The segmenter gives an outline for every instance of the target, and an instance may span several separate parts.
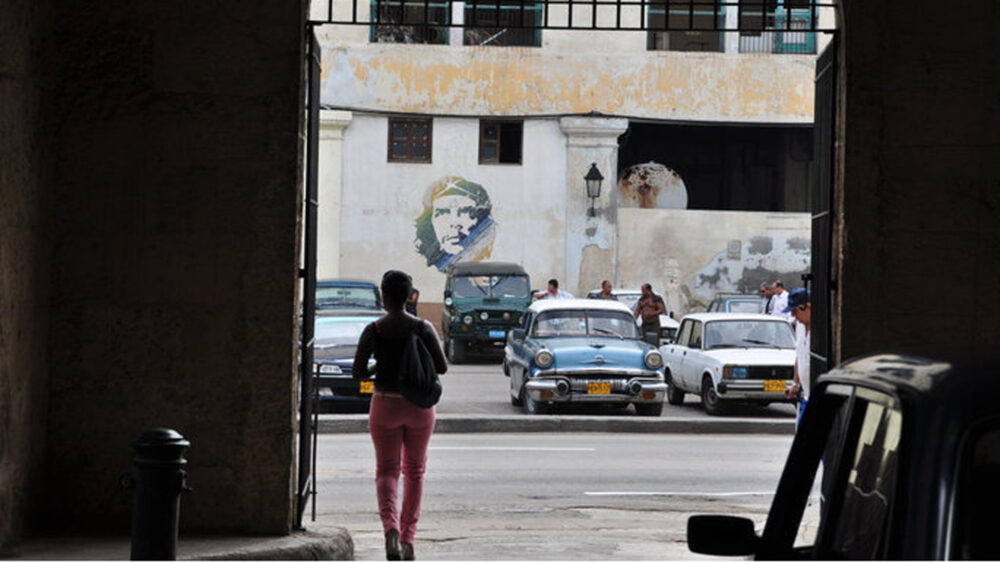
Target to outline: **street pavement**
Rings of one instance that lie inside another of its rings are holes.
[[[430,445],[421,520],[415,547],[418,558],[444,560],[646,560],[703,558],[688,551],[685,542],[686,517],[695,513],[726,513],[747,516],[762,526],[791,441],[789,436],[761,435],[708,435],[589,433],[435,434]],[[347,528],[353,538],[357,560],[384,559],[382,531],[377,513],[374,485],[374,455],[369,436],[356,434],[320,435],[318,447],[318,519],[306,528],[335,525]]]

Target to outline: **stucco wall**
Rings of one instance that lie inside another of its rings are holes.
[[[521,263],[533,278],[533,285],[537,287],[550,277],[562,277],[565,272],[565,139],[557,120],[528,120],[524,123],[523,165],[479,165],[478,160],[479,121],[475,119],[438,118],[433,121],[433,163],[387,163],[388,118],[357,114],[345,131],[343,166],[344,180],[341,213],[340,275],[379,280],[384,271],[391,268],[403,269],[412,275],[424,302],[441,302],[445,276],[418,251],[415,245],[417,219],[425,210],[425,199],[432,184],[445,177],[460,177],[482,186],[489,195],[495,232],[489,252],[483,259]]]
[[[46,399],[48,366],[46,348],[48,342],[50,226],[46,188],[49,164],[44,146],[44,106],[41,102],[45,26],[41,16],[47,2],[5,2],[0,21],[0,550],[17,539],[38,520],[42,505]]]
[[[260,0],[221,0],[206,4],[107,2],[80,7],[77,2],[56,1],[51,42],[59,57],[49,61],[59,84],[45,109],[57,116],[58,130],[50,140],[54,149],[54,253],[51,328],[51,379],[48,427],[47,524],[74,529],[128,533],[132,497],[120,489],[117,478],[131,468],[131,441],[149,427],[174,427],[191,441],[187,467],[195,493],[184,496],[181,516],[184,529],[287,533],[292,515],[296,343],[295,339],[301,124],[303,112],[303,3]]]
[[[787,287],[801,286],[801,274],[810,268],[810,215],[806,213],[773,213],[622,208],[619,212],[619,277],[613,281],[617,287],[637,288],[644,282],[651,283],[655,291],[664,296],[668,311],[674,312],[677,318],[690,312],[703,311],[717,292],[756,293],[760,283],[780,278]]]

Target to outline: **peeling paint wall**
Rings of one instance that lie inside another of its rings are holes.
[[[717,292],[756,293],[761,282],[781,278],[787,287],[801,286],[801,274],[810,270],[811,229],[809,213],[772,213],[674,210],[624,208],[619,210],[619,270],[623,275],[616,280],[616,286],[637,287],[648,281],[664,296],[668,309],[678,316],[704,309]]]
[[[730,54],[651,51],[615,48],[615,43],[574,50],[516,47],[454,47],[446,45],[338,44],[326,40],[323,54],[322,103],[339,108],[455,115],[532,115],[579,114],[595,111],[607,114],[664,119],[744,122],[809,123],[813,118],[814,56],[751,56]]]

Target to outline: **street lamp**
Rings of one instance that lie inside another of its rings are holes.
[[[587,192],[587,196],[591,199],[591,207],[588,213],[591,217],[595,216],[594,201],[600,196],[601,184],[604,178],[598,169],[596,163],[592,163],[590,169],[584,177]]]

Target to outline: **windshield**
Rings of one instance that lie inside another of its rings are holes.
[[[744,300],[730,300],[728,312],[741,313],[748,313],[755,314],[761,312],[761,302],[756,300],[752,301]]]
[[[638,338],[637,328],[633,317],[627,313],[615,311],[595,310],[558,310],[540,314],[533,327],[533,337],[586,336],[626,338]]]
[[[372,287],[318,287],[316,291],[316,309],[340,308],[362,308],[379,310],[376,289]]]
[[[315,339],[317,348],[341,346],[356,346],[362,332],[366,326],[376,319],[374,317],[370,319],[346,318],[318,318],[315,325]]]
[[[529,285],[527,277],[522,275],[487,275],[485,276],[459,276],[454,278],[452,294],[456,298],[481,298],[485,297],[506,298],[527,298],[529,294]]]
[[[782,348],[794,348],[795,344],[792,330],[789,324],[783,321],[758,321],[750,320],[740,321],[713,321],[706,324],[704,340],[706,349],[730,347],[759,347]]]

